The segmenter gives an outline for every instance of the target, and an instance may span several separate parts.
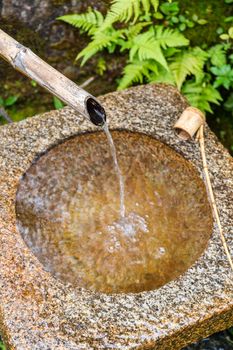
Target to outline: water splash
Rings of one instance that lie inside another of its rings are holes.
[[[124,192],[125,194],[124,187],[124,181],[118,162],[117,158],[115,145],[113,139],[109,130],[107,122],[105,122],[103,128],[104,131],[107,137],[109,143],[110,149],[112,155],[115,168],[119,183],[120,193],[120,217],[123,218],[125,217],[125,199]]]
[[[111,226],[110,224],[107,228],[107,230],[112,234],[116,236],[119,233],[123,234],[129,238],[135,238],[137,235],[139,231],[146,233],[149,232],[145,218],[144,218],[136,213],[132,212],[123,218],[120,218],[120,220],[113,222]]]

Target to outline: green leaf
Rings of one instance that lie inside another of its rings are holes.
[[[159,67],[159,69],[157,73],[155,73],[151,74],[149,78],[149,82],[158,83],[165,83],[175,85],[175,80],[173,74],[169,71],[168,71],[162,67]]]
[[[233,54],[232,54],[228,56],[229,61],[233,64]]]
[[[193,21],[196,22],[198,21],[198,17],[195,13],[192,17]]]
[[[153,7],[153,9],[156,13],[159,3],[159,0],[113,0],[110,9],[107,14],[103,24],[102,29],[103,30],[110,26],[117,21],[124,22],[128,22],[133,19],[134,23],[142,13],[143,11],[147,14],[148,14],[151,7]]]
[[[197,22],[198,24],[203,25],[207,24],[209,22],[207,20],[203,19],[199,19]]]
[[[18,99],[18,96],[12,95],[14,96],[10,96],[5,100],[4,105],[8,107],[13,106],[11,105],[15,104]]]
[[[163,19],[164,17],[162,13],[158,12],[157,11],[154,15],[154,18],[159,19]]]
[[[150,71],[153,72],[158,73],[157,67],[155,63],[156,62],[154,62],[150,60],[140,61],[136,60],[131,63],[128,64],[124,69],[124,74],[120,81],[118,88],[118,90],[124,89],[134,83],[143,83],[145,77],[149,79],[150,75]]]
[[[212,47],[208,50],[208,55],[209,53],[211,63],[215,66],[220,67],[226,64],[226,51],[229,47],[229,45],[223,44],[218,44]]]
[[[225,18],[224,21],[226,23],[233,22],[233,16],[229,16]]]
[[[161,46],[161,47],[165,49],[167,47],[175,47],[186,46],[189,44],[189,40],[182,34],[178,32],[180,31],[174,30],[176,29],[165,28],[162,26],[156,26],[155,29],[156,34],[156,38]]]
[[[195,23],[189,20],[187,21],[187,25],[189,28],[193,28],[195,25]]]
[[[37,82],[33,80],[30,81],[32,87],[37,87]]]
[[[225,34],[221,34],[220,37],[222,40],[228,40],[229,39],[229,35],[224,33]]]
[[[102,56],[100,59],[99,57],[97,64],[96,71],[98,75],[102,76],[104,72],[105,72],[107,68],[105,59]]]
[[[233,111],[233,93],[231,93],[224,104],[225,109],[229,111]],[[233,332],[233,329],[232,330]]]
[[[228,64],[220,67],[211,67],[210,70],[213,74],[217,76],[213,86],[216,88],[220,86],[224,86],[227,89],[229,89],[233,83],[233,71],[231,67],[232,66]]]
[[[134,24],[130,24],[128,28],[125,31],[125,33],[128,39],[132,39],[139,34],[142,30],[144,28],[152,23],[153,22],[141,22]]]
[[[219,105],[219,103],[222,99],[220,94],[217,89],[216,89],[210,84],[204,84],[206,83],[197,84],[196,82],[190,81],[192,82],[188,81],[183,85],[182,90],[182,92],[186,97],[191,105],[198,108],[204,112],[206,111],[212,113],[213,113],[212,109],[211,108],[211,103]]]
[[[186,28],[186,24],[185,23],[181,23],[179,26],[179,30],[182,31],[184,31]]]
[[[100,11],[95,10],[89,10],[88,12],[81,14],[76,14],[66,15],[56,18],[70,24],[75,27],[79,28],[86,32],[90,35],[94,33],[103,23],[104,18]]]
[[[230,27],[228,31],[228,33],[231,39],[233,39],[233,27]]]
[[[6,350],[6,348],[4,344],[3,345],[2,341],[0,337],[0,350]]]
[[[179,20],[181,23],[185,23],[186,22],[186,18],[182,15],[179,15]]]
[[[0,106],[4,106],[4,100],[0,95]]]
[[[164,29],[161,25],[154,28],[152,28],[146,32],[138,35],[133,39],[132,46],[130,50],[130,61],[133,61],[137,56],[140,61],[146,60],[148,59],[152,59],[156,61],[160,64],[166,69],[168,70],[168,66],[165,58],[162,49],[166,49],[168,47],[177,47],[189,44],[189,42],[182,34],[175,30],[167,28]]]
[[[188,75],[195,75],[195,76],[202,71],[205,62],[208,56],[204,51],[197,47],[197,48],[186,50],[179,53],[173,58],[174,61],[169,65],[170,69],[174,76],[175,81],[178,88],[180,90],[183,83]]]
[[[177,24],[179,21],[178,17],[174,16],[172,16],[171,19],[172,23]]]
[[[59,99],[55,96],[53,96],[53,101],[55,109],[58,110],[64,107],[64,105],[62,101],[59,100],[61,99]]]
[[[170,3],[165,2],[160,5],[160,10],[166,15],[172,14],[173,15],[177,14],[179,11],[179,6],[178,2],[174,2]]]
[[[153,7],[154,12],[157,12],[159,4],[159,0],[150,0],[151,3]],[[143,0],[144,2],[149,0]],[[144,7],[145,9],[145,6]]]
[[[220,35],[221,34],[225,31],[224,30],[222,27],[218,27],[216,31],[216,33]]]
[[[167,69],[168,69],[167,63],[160,46],[159,40],[156,39],[154,35],[155,34],[150,31],[148,31],[135,37],[133,41],[133,45],[130,51],[130,61],[134,60],[136,55],[137,55],[139,60],[142,61],[149,59],[153,59],[158,62]]]
[[[105,48],[111,48],[113,43],[117,44],[119,40],[119,39],[124,37],[124,30],[114,30],[113,28],[109,28],[105,31],[97,31],[95,35],[93,36],[93,40],[77,55],[76,60],[83,58],[81,65],[84,65],[88,59],[89,59],[98,52],[103,50]]]

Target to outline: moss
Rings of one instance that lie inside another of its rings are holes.
[[[188,10],[188,16],[193,17],[191,16],[195,14],[200,18],[206,19],[209,22],[205,25],[199,25],[198,27],[187,29],[184,34],[190,39],[191,45],[195,45],[202,46],[203,44],[207,45],[211,45],[217,41],[219,36],[216,31],[220,26],[224,29],[228,28],[229,24],[225,23],[224,20],[226,17],[232,15],[232,6],[225,4],[223,0],[208,0],[210,1],[197,0],[190,2],[190,0],[183,0],[179,2],[182,13],[186,13]]]
[[[60,6],[65,4],[69,1],[67,0],[53,0],[51,1],[52,5],[56,6]]]

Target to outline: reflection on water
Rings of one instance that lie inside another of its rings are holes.
[[[157,288],[180,275],[199,257],[205,248],[212,230],[212,217],[206,194],[204,185],[192,165],[168,147],[145,135],[123,131],[114,131],[113,138],[116,146],[119,164],[124,177],[126,215],[124,219],[119,217],[119,185],[106,138],[103,132],[80,135],[53,148],[34,163],[21,181],[18,191],[16,206],[18,227],[25,241],[47,270],[57,277],[74,285],[103,292],[137,292]]]

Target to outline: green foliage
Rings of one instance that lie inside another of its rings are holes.
[[[179,12],[179,6],[178,2],[165,2],[160,5],[160,9],[163,14],[169,17],[177,15]]]
[[[90,10],[86,13],[82,14],[77,14],[65,15],[58,18],[58,19],[62,20],[67,23],[73,25],[73,26],[83,30],[83,31],[88,33],[90,35],[94,33],[103,23],[104,18],[103,17],[103,16],[99,11],[95,10]]]
[[[4,100],[1,96],[0,99],[0,106],[3,107],[10,107],[14,105],[17,101],[18,100],[18,96],[14,95],[10,96],[5,99]]]
[[[228,89],[231,87],[233,87],[233,72],[232,68],[230,64],[226,64],[220,67],[211,67],[210,69],[212,73],[216,76],[216,78],[213,85],[216,88],[220,86],[224,86],[227,90]]]
[[[144,79],[144,77],[150,78],[150,73],[153,72],[156,74],[158,73],[157,67],[152,60],[144,60],[142,61],[138,60],[132,61],[134,62],[128,64],[124,69],[124,75],[119,84],[118,89],[124,89],[133,83],[143,83]]]
[[[224,106],[227,111],[231,111],[233,116],[233,93],[231,93],[224,104]]]
[[[64,105],[62,101],[59,100],[61,99],[59,99],[55,96],[53,96],[53,103],[56,110],[58,110],[64,107]]]
[[[183,35],[176,31],[168,28],[163,28],[162,26],[158,26],[155,28],[151,27],[149,30],[144,33],[138,35],[132,40],[131,47],[129,52],[129,56],[130,62],[137,58],[142,62],[148,59],[152,59],[156,62],[160,63],[164,68],[168,70],[168,66],[164,54],[163,50],[164,50],[168,47],[175,47],[185,45],[187,45],[189,42]]]
[[[81,65],[85,64],[90,58],[100,52],[106,51],[112,53],[127,55],[127,63],[118,82],[118,89],[123,89],[134,84],[138,84],[150,82],[163,82],[175,85],[186,96],[190,103],[204,111],[212,112],[211,104],[218,104],[221,100],[221,89],[230,89],[233,85],[233,56],[231,52],[231,41],[233,34],[232,26],[224,34],[224,29],[219,27],[220,42],[209,48],[192,47],[188,47],[189,41],[184,33],[189,28],[205,25],[209,22],[204,18],[199,18],[197,14],[190,15],[188,11],[180,14],[180,2],[176,1],[142,0],[112,0],[110,8],[104,17],[99,11],[89,9],[85,14],[68,15],[58,18],[79,28],[90,36],[91,42],[78,54],[77,59],[81,59]],[[108,69],[104,58],[99,58],[96,71],[101,75]]]
[[[96,70],[96,73],[101,76],[103,75],[107,68],[105,59],[102,57],[98,59]]]
[[[0,337],[0,350],[6,350],[6,348],[4,344],[2,342]]]
[[[220,44],[216,44],[218,45],[215,45],[208,50],[208,55],[209,53],[210,60],[213,66],[220,67],[223,65],[225,65],[227,61],[226,54],[226,53],[230,46],[225,44],[226,45]]]
[[[233,27],[231,27],[227,30],[229,31],[226,33],[221,34],[220,37],[222,40],[228,40],[233,39]]]
[[[144,14],[148,15],[150,10],[154,11],[156,12],[159,4],[159,0],[113,0],[110,8],[106,16],[103,25],[104,26],[100,29],[102,30],[110,26],[117,21],[126,23],[133,19],[134,23],[139,17],[140,15],[144,13]]]
[[[173,74],[174,78],[174,79],[179,90],[180,90],[184,82],[189,75],[193,75],[197,77],[202,72],[205,61],[208,56],[203,50],[198,47],[197,47],[193,49],[184,50],[175,55],[171,64],[170,65],[170,69]]]
[[[81,66],[82,65],[84,65],[88,59],[89,59],[98,52],[104,50],[102,49],[107,49],[109,53],[113,53],[115,50],[116,46],[120,41],[120,39],[123,39],[123,30],[113,30],[115,29],[111,27],[103,31],[97,31],[93,36],[93,40],[78,54],[76,59],[78,59],[82,58]]]
[[[211,113],[212,113],[212,109],[211,108],[210,103],[217,104],[222,100],[221,96],[217,89],[216,89],[210,84],[203,82],[198,83],[200,82],[192,81],[194,82],[186,82],[182,88],[182,92],[186,97],[191,105],[198,108],[203,111],[207,111]]]

